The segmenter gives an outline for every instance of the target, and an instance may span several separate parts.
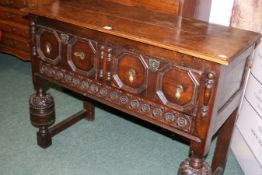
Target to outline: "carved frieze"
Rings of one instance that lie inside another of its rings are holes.
[[[148,100],[138,97],[134,95],[115,88],[111,86],[103,85],[99,83],[94,80],[90,79],[85,76],[80,75],[74,72],[66,70],[60,67],[41,62],[40,71],[41,75],[49,79],[49,80],[63,84],[67,87],[71,87],[76,91],[84,95],[88,94],[95,98],[99,98],[119,106],[120,108],[124,108],[152,119],[159,122],[178,129],[182,130],[186,132],[190,132],[192,125],[192,118],[186,115],[168,108]]]

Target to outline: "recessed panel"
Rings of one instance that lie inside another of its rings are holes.
[[[195,112],[194,109],[195,109],[197,100],[199,93],[200,84],[201,72],[182,67],[167,65],[160,70],[158,74],[157,81],[157,92],[156,92],[161,102],[166,105],[173,108],[181,111],[190,113]]]
[[[162,90],[168,101],[183,106],[191,102],[192,98],[193,98],[194,90],[195,86],[192,80],[189,76],[187,72],[185,71],[180,70],[176,69],[171,69],[163,75],[162,84]],[[177,93],[180,93],[178,92],[177,92],[180,87],[181,89],[181,94],[179,98]]]
[[[94,71],[95,58],[96,52],[96,43],[89,40],[83,40],[75,38],[74,40],[70,42],[68,50],[69,50],[68,59],[68,63],[73,71],[75,71],[82,74],[88,75]]]
[[[118,68],[118,75],[122,82],[128,86],[135,88],[138,88],[143,85],[143,84],[145,80],[145,68],[142,63],[140,59],[138,57],[128,54],[126,55],[125,55],[119,59]]]
[[[61,46],[60,39],[56,31],[54,30],[44,28],[40,28],[38,32],[36,37],[37,47],[37,51],[39,56],[42,60],[51,64],[57,64],[61,59]]]
[[[50,59],[54,60],[58,57],[59,53],[59,44],[57,40],[57,39],[53,33],[46,31],[44,31],[41,36],[40,39],[40,48],[45,57],[46,57]]]
[[[114,76],[113,76],[116,83],[119,87],[127,90],[130,92],[135,93],[139,93],[145,90],[148,71],[148,67],[145,60],[143,56],[133,53],[128,53],[130,52],[119,55],[116,59],[115,62],[115,71]]]

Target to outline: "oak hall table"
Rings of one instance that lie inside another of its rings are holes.
[[[257,33],[221,26],[165,13],[143,6],[121,4],[116,1],[89,0],[54,0],[24,11],[30,12],[32,69],[33,82],[37,93],[30,97],[30,113],[32,124],[39,128],[37,135],[38,145],[45,149],[51,145],[53,136],[74,124],[81,119],[94,120],[94,106],[89,99],[95,100],[182,136],[190,141],[190,157],[181,163],[178,174],[183,175],[195,174],[199,175],[210,174],[223,174],[232,131],[237,114],[247,70],[253,50],[260,37]],[[51,127],[55,122],[53,97],[47,91],[48,83],[52,83],[68,89],[87,97],[82,111]],[[218,139],[213,161],[211,167],[205,162],[204,157],[208,152],[212,138],[218,132]]]

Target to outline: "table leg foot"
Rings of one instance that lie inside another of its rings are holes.
[[[52,145],[52,138],[49,133],[49,131],[47,127],[40,127],[38,132],[37,133],[37,143],[40,147],[45,149],[46,148]]]
[[[181,163],[178,171],[178,175],[211,175],[212,173],[210,166],[202,159],[194,158],[191,158],[187,159]]]
[[[48,93],[41,89],[38,89],[36,93],[31,96],[29,101],[30,107],[30,117],[32,125],[39,128],[39,130],[37,133],[37,142],[40,147],[45,148],[46,148],[52,144],[52,137],[49,132],[48,127],[54,124],[55,120],[54,101],[52,96]]]

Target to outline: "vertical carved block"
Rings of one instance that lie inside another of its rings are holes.
[[[112,48],[110,48],[106,51],[108,51],[107,54],[106,69],[107,74],[106,77],[107,81],[110,81],[111,79],[111,68],[112,54]]]
[[[101,46],[100,49],[100,55],[98,67],[99,71],[98,72],[99,75],[97,76],[101,79],[103,79],[104,74],[103,69],[103,65],[105,54],[105,50],[104,52],[105,47],[103,46]]]
[[[213,88],[215,76],[213,73],[208,73],[205,85],[204,100],[203,105],[201,109],[201,113],[202,117],[206,117],[208,113],[209,108],[208,106],[210,99],[212,95]]]
[[[36,24],[34,20],[31,20],[30,22],[31,34],[32,38],[31,36],[31,42],[32,48],[31,52],[32,56],[36,56],[37,54],[37,50],[35,44],[35,38],[34,37],[36,33]]]

